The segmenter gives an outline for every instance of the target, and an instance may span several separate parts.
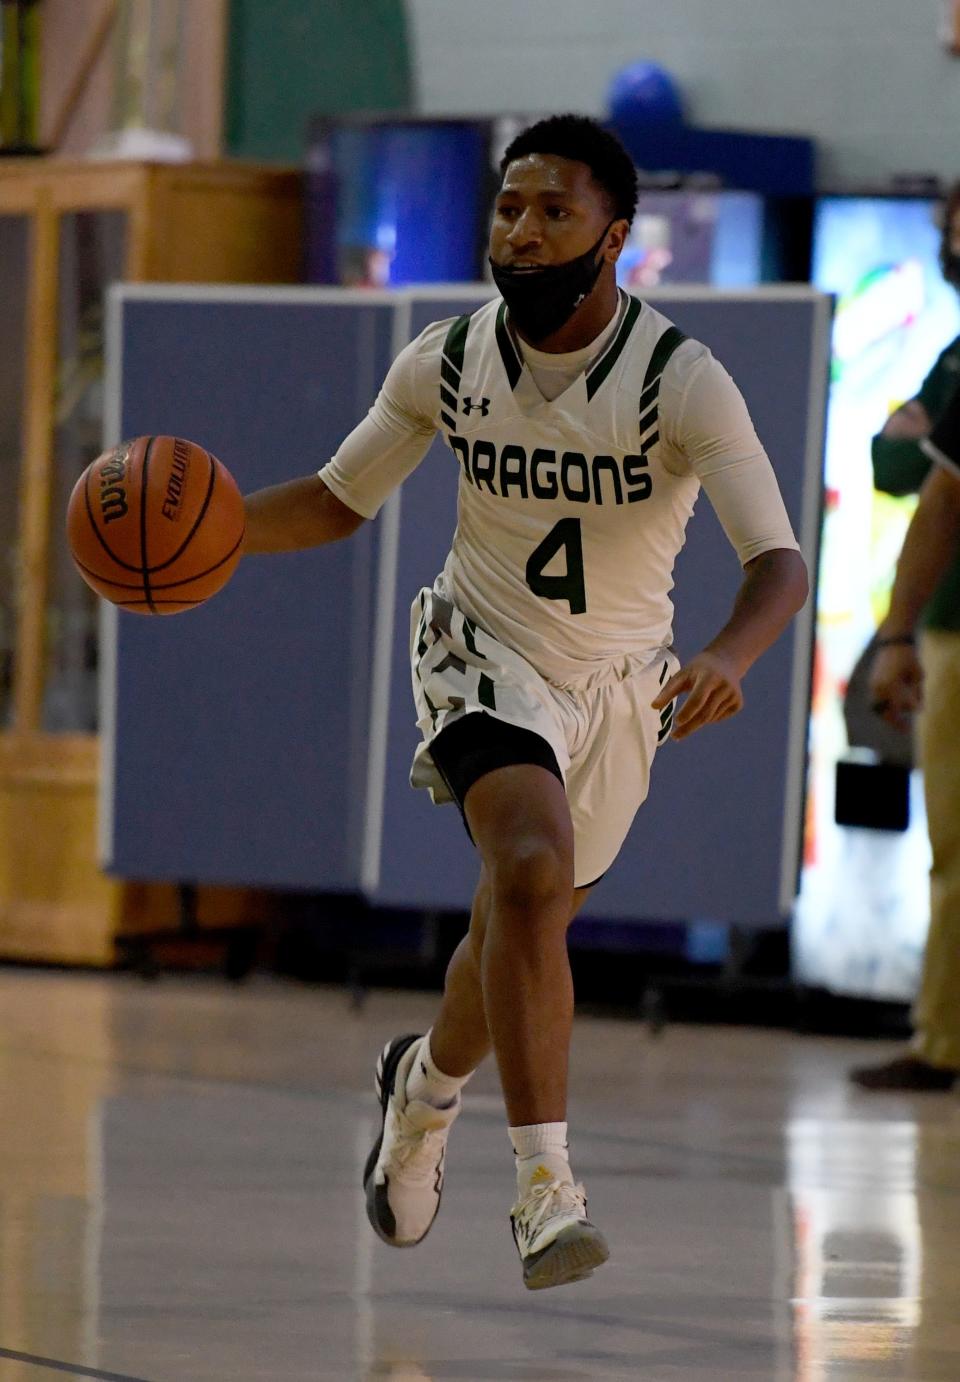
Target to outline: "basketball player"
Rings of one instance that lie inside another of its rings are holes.
[[[568,1160],[566,1090],[574,996],[564,934],[591,887],[613,863],[647,788],[654,752],[670,732],[680,739],[741,710],[741,678],[805,602],[808,578],[772,470],[733,382],[704,346],[685,337],[656,311],[618,290],[614,271],[634,214],[638,184],[630,159],[617,140],[589,119],[560,115],[520,133],[504,155],[488,249],[499,298],[470,315],[432,324],[395,359],[373,408],[319,473],[248,497],[247,552],[284,551],[345,537],[375,513],[441,433],[459,474],[458,523],[444,571],[414,599],[411,626],[412,676],[422,741],[411,774],[437,801],[456,801],[480,857],[469,931],[450,962],[439,1012],[430,1032],[388,1042],[376,1069],[383,1125],[364,1174],[369,1220],[385,1243],[406,1248],[423,1240],[440,1205],[446,1140],[468,1078],[493,1047],[503,1090],[518,1180],[511,1221],[528,1289],[581,1280],[609,1256]],[[672,650],[671,571],[702,484],[745,570],[728,624],[682,668]]]

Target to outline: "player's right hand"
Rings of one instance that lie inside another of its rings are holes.
[[[906,644],[897,644],[877,649],[870,669],[869,688],[871,708],[891,725],[903,732],[909,732],[913,717],[922,705],[923,670],[915,648]]]

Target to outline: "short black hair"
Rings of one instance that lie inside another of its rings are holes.
[[[595,120],[585,116],[567,113],[553,116],[540,120],[519,133],[508,146],[500,162],[501,180],[511,162],[530,154],[553,155],[584,163],[588,166],[595,181],[607,194],[615,218],[632,222],[636,209],[638,190],[637,173],[632,160],[619,139]]]

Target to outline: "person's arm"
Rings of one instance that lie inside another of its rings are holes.
[[[253,492],[245,497],[246,520],[245,525],[244,556],[297,550],[323,544],[349,536],[365,521],[364,516],[354,511],[335,496],[316,473]]]
[[[652,706],[661,710],[676,696],[686,692],[685,703],[674,719],[672,737],[678,740],[710,723],[723,720],[737,713],[743,706],[742,679],[755,661],[774,643],[805,602],[809,590],[805,560],[797,550],[775,549],[762,553],[747,564],[730,619],[712,641],[667,681]]]
[[[930,434],[919,443],[927,459],[935,464],[923,488],[900,554],[888,612],[878,631],[878,649],[870,669],[869,686],[873,709],[895,727],[906,732],[922,701],[923,671],[914,643],[916,627],[922,612],[960,549],[960,386],[954,390]]]
[[[879,491],[895,496],[902,496],[918,492],[929,472],[931,463],[919,444],[930,432],[931,420],[922,401],[918,398],[909,401],[890,415],[880,433],[871,439],[871,456],[874,485]]]
[[[960,470],[949,469],[944,465],[935,465],[921,492],[919,503],[909,526],[898,564],[888,613],[878,629],[878,649],[868,677],[872,707],[892,725],[906,732],[922,701],[923,672],[914,642],[915,630],[921,614],[960,549]]]
[[[709,356],[693,369],[678,405],[678,421],[673,437],[674,448],[699,477],[729,539],[742,561],[744,576],[729,619],[715,637],[665,684],[652,706],[661,710],[677,695],[686,693],[686,700],[674,720],[672,736],[677,739],[737,713],[743,706],[742,680],[749,668],[778,638],[809,595],[807,569],[792,532],[773,469],[755,433],[740,392],[717,362]]]
[[[930,433],[934,418],[941,414],[945,398],[949,396],[951,382],[955,377],[952,366],[955,343],[941,353],[924,380],[917,395],[898,407],[887,419],[879,433],[871,439],[871,456],[874,484],[877,490],[895,496],[901,496],[918,493],[930,471],[931,460],[924,452],[921,443]]]
[[[910,523],[899,559],[888,613],[879,630],[880,638],[913,635],[922,612],[937,588],[960,547],[960,477],[937,465],[924,485],[917,508]]]

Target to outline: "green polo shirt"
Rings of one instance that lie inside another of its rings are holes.
[[[895,496],[902,496],[919,491],[933,463],[925,454],[917,441],[888,439],[879,434],[872,439],[872,456],[874,483],[877,489]],[[934,424],[938,421],[952,395],[960,385],[960,335],[941,354],[925,379],[916,397],[923,405]],[[960,555],[958,555],[926,608],[923,621],[926,627],[939,630],[960,631]]]

